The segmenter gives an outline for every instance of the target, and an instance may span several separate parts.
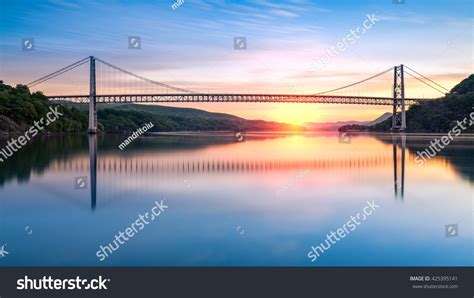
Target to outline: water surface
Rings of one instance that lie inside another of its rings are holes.
[[[241,141],[232,134],[159,135],[140,137],[122,151],[117,146],[128,136],[112,135],[95,137],[81,136],[51,136],[39,137],[8,160],[0,164],[0,245],[5,243],[10,254],[0,260],[0,266],[119,265],[278,266],[469,266],[473,264],[473,242],[474,138],[460,138],[421,167],[414,162],[415,152],[428,146],[433,136],[361,135],[342,140],[337,134],[300,134],[264,133],[244,135]],[[161,199],[169,206],[164,212],[102,262],[95,256],[99,248],[112,242],[116,233],[123,231]],[[327,234],[341,226],[366,206],[366,201],[375,201],[380,207],[345,238],[333,245],[313,263],[307,256],[310,248],[324,241]],[[446,237],[445,229],[448,224],[458,224],[458,236]],[[78,189],[76,177],[86,177],[87,186]]]

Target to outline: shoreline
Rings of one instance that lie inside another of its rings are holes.
[[[223,137],[234,136],[239,133],[245,136],[266,135],[280,136],[297,135],[337,135],[346,134],[352,137],[362,136],[366,135],[369,136],[373,135],[390,137],[390,136],[403,134],[408,138],[413,138],[413,137],[430,139],[434,137],[443,136],[448,133],[416,132],[355,132],[319,131],[243,131],[239,132],[235,131],[181,131],[171,132],[167,132],[149,132],[142,135],[142,137],[152,137],[157,136],[169,137],[176,136],[187,136],[191,137],[195,136],[212,137]],[[49,133],[38,134],[38,136],[45,137],[68,136],[81,136],[88,135],[88,132],[78,133]],[[129,132],[102,132],[95,134],[98,136],[117,135],[128,136],[134,132],[131,131]],[[0,132],[0,139],[4,140],[22,135],[22,133],[10,133]],[[470,139],[474,138],[474,133],[462,133],[454,139]]]

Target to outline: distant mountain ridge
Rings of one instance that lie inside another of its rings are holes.
[[[339,128],[344,126],[351,125],[363,125],[368,126],[376,124],[381,122],[391,117],[392,113],[388,112],[386,112],[377,118],[371,121],[346,121],[330,122],[316,123],[312,122],[308,122],[304,123],[304,125],[308,130],[313,131],[338,131]]]

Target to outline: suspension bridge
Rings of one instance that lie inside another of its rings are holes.
[[[415,98],[405,97],[405,73],[411,77],[442,94],[449,93],[449,90],[425,76],[407,66],[401,65],[390,68],[367,78],[345,86],[313,94],[278,94],[256,93],[206,93],[178,87],[149,79],[126,70],[96,57],[90,56],[26,84],[30,88],[36,86],[66,73],[83,65],[89,65],[88,93],[82,94],[73,94],[59,95],[52,92],[45,94],[50,101],[55,102],[89,103],[89,125],[88,132],[92,134],[97,133],[97,104],[130,103],[167,103],[171,102],[180,103],[190,102],[197,103],[209,102],[214,103],[236,102],[249,103],[305,103],[373,105],[392,106],[393,111],[392,124],[392,130],[399,131],[406,129],[406,110],[408,106],[435,98]],[[376,96],[372,94],[360,95],[360,91],[354,89],[374,81],[385,75],[391,75],[390,96]]]

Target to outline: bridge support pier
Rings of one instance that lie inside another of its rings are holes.
[[[404,84],[404,80],[403,63],[402,65],[394,67],[394,80],[393,89],[394,87],[393,100],[392,129],[398,131],[402,131],[406,129],[406,122],[405,103]]]
[[[95,62],[95,57],[91,56],[90,57],[90,86],[89,109],[89,122],[88,133],[91,134],[96,134],[97,132],[97,121],[96,98],[96,85]]]

